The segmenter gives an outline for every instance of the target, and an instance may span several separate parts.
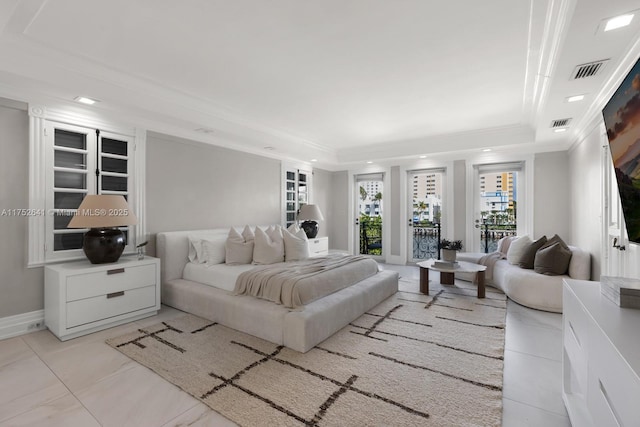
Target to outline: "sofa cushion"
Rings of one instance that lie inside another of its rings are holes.
[[[528,247],[533,241],[528,235],[524,235],[519,237],[511,242],[507,254],[507,260],[510,264],[514,265],[518,265],[525,251]]]
[[[522,254],[518,263],[518,266],[525,269],[533,269],[536,253],[547,241],[546,235],[542,237],[526,246]]]
[[[535,255],[534,270],[537,273],[549,275],[563,275],[567,273],[572,254],[571,250],[560,242],[557,242],[549,246],[541,248]]]

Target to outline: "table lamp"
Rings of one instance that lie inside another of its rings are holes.
[[[121,255],[126,245],[125,234],[117,227],[137,224],[137,218],[132,212],[122,195],[86,195],[76,213],[68,224],[67,228],[89,228],[83,239],[83,251],[91,263],[95,264],[112,263],[117,261]]]
[[[316,238],[318,231],[318,225],[317,221],[321,221],[324,220],[323,216],[320,210],[317,205],[311,204],[301,205],[298,215],[298,220],[304,221],[301,225],[301,227],[305,232],[308,238]]]

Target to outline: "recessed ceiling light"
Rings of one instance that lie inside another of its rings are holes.
[[[605,32],[623,27],[628,26],[631,22],[635,14],[627,14],[621,15],[607,20],[604,30]]]
[[[369,164],[373,164],[373,161],[368,161],[365,163]]]
[[[428,156],[424,155],[420,155],[419,158],[422,159],[426,158]]]
[[[87,97],[79,96],[73,99],[76,101],[87,105],[92,105],[99,101]]]
[[[575,96],[570,96],[566,98],[566,102],[570,102],[568,103],[580,101],[584,99],[585,95],[573,95]]]
[[[493,150],[490,148],[486,148],[481,151],[485,152],[490,152]]]
[[[311,162],[317,162],[317,159],[311,159]]]
[[[555,133],[559,133],[567,131],[567,128],[559,128],[554,130]]]

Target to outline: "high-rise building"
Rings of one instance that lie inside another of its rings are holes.
[[[479,176],[480,184],[481,202],[482,210],[491,211],[504,211],[509,208],[514,209],[514,203],[517,199],[517,192],[516,187],[517,177],[517,173],[513,172],[494,172],[492,173],[484,173]]]

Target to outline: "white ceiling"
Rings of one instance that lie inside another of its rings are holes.
[[[46,105],[79,109],[72,102],[78,94],[101,100],[92,110],[105,117],[118,118],[148,129],[258,153],[279,156],[307,161],[314,158],[329,169],[366,161],[486,148],[515,147],[536,151],[566,149],[603,106],[614,87],[640,54],[640,13],[630,27],[606,33],[598,30],[601,20],[639,8],[636,0],[542,0],[520,1],[506,0],[433,2],[421,0],[276,0],[267,2],[259,0],[1,0],[0,11],[0,96]],[[582,81],[568,80],[575,65],[602,59],[610,59],[601,74]],[[568,133],[558,134],[550,131],[551,120],[572,117]],[[568,105],[566,96],[585,93],[585,101]]]

